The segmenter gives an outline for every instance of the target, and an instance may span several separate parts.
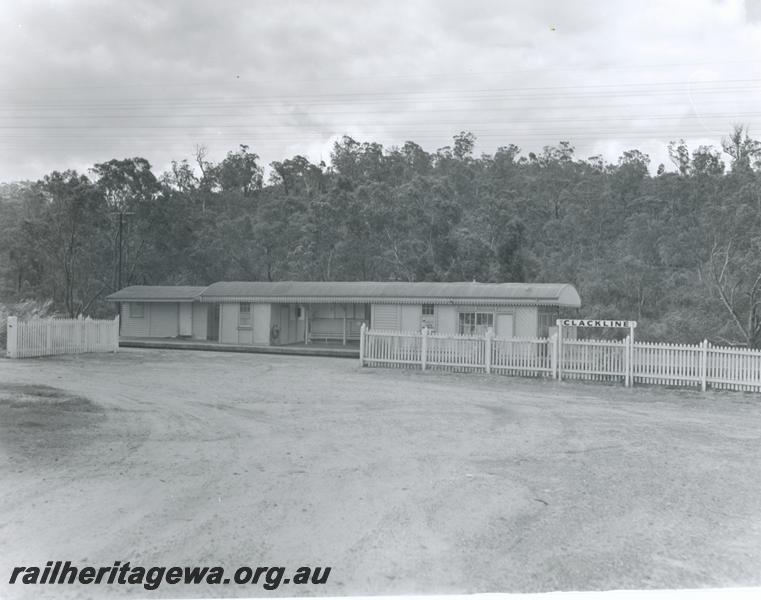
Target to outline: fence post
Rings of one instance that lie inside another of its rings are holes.
[[[707,388],[707,362],[708,342],[705,338],[701,344],[701,354],[700,373],[701,391],[705,392]]]
[[[551,371],[553,379],[557,379],[558,375],[558,353],[558,334],[556,330],[550,337],[550,351]]]
[[[119,344],[120,320],[120,316],[116,315],[114,319],[113,340],[113,351],[114,353],[118,352]]]
[[[485,372],[489,375],[491,371],[492,355],[492,342],[494,335],[494,329],[491,327],[489,327],[485,335]]]
[[[632,343],[632,338],[630,334],[625,340],[624,356],[625,368],[625,387],[631,387],[632,381],[632,364],[633,360]]]
[[[427,362],[427,350],[428,332],[428,328],[424,327],[422,330],[421,345],[421,370],[424,371],[426,370]]]
[[[556,349],[557,353],[556,370],[557,368],[557,380],[560,381],[562,380],[562,371],[564,354],[563,341],[562,328],[558,326],[558,336]]]
[[[47,355],[52,355],[52,329],[53,321],[49,318],[46,322],[46,349]]]
[[[6,328],[7,332],[7,358],[18,358],[18,330],[19,332],[18,319],[16,316],[9,316],[7,319],[7,324]]]
[[[360,338],[359,359],[359,363],[360,367],[364,367],[364,358],[365,342],[366,328],[366,324],[363,322],[360,329]]]

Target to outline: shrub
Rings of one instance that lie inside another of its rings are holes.
[[[47,318],[57,316],[53,308],[51,300],[43,301],[29,299],[20,301],[16,303],[6,304],[0,302],[0,349],[6,349],[7,325],[7,318],[10,316],[16,316],[23,319]]]

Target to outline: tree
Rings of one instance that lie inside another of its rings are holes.
[[[223,191],[239,193],[243,198],[249,199],[253,197],[255,193],[261,189],[263,184],[263,171],[258,164],[259,155],[249,152],[249,146],[241,144],[237,153],[229,152],[224,160],[218,165],[213,168],[213,178]],[[204,163],[202,158],[199,163]]]
[[[109,284],[103,260],[106,238],[103,234],[107,231],[106,204],[102,196],[88,178],[73,171],[51,173],[38,185],[45,203],[37,219],[25,222],[28,236],[36,239],[44,272],[43,285],[43,297],[53,298],[55,306],[59,306],[72,318],[88,310],[93,301],[108,289]]]
[[[113,217],[113,227],[111,236],[112,254],[113,290],[121,287],[126,280],[127,284],[134,279],[139,265],[144,256],[147,242],[151,229],[151,211],[153,203],[159,196],[161,186],[152,171],[150,163],[145,158],[136,157],[124,159],[114,159],[105,163],[95,164],[91,170],[96,177],[96,186],[105,199]]]
[[[731,168],[733,172],[740,172],[749,171],[751,167],[758,159],[761,154],[761,142],[751,139],[747,127],[740,125],[735,125],[731,134],[722,140],[722,147],[725,153],[731,157]]]

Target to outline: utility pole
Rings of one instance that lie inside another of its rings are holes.
[[[117,289],[119,291],[122,287],[122,270],[123,242],[123,233],[124,217],[134,215],[135,213],[122,210],[117,213],[112,214],[118,214],[119,218],[118,237],[117,236],[118,244]]]

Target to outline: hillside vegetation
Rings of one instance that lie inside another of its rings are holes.
[[[144,158],[116,159],[94,165],[88,173],[52,172],[40,181],[0,185],[0,299],[7,303],[28,299],[51,303],[61,314],[105,314],[114,309],[101,300],[118,286],[119,213],[123,213],[122,284],[206,284],[220,280],[402,280],[553,281],[574,283],[582,296],[584,317],[637,319],[641,338],[695,343],[705,337],[715,342],[761,347],[761,145],[737,127],[719,149],[676,142],[669,145],[673,165],[652,168],[646,155],[636,150],[626,151],[614,165],[598,157],[579,159],[568,141],[527,154],[510,144],[490,155],[474,156],[474,137],[466,132],[455,137],[452,145],[430,153],[411,141],[393,149],[344,137],[332,150],[330,165],[315,164],[300,156],[273,163],[266,179],[259,157],[245,145],[214,164],[200,147],[194,159],[173,163],[172,170],[157,175]]]

